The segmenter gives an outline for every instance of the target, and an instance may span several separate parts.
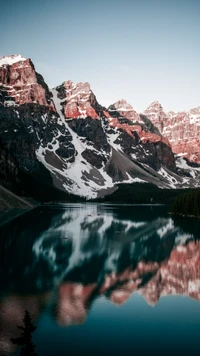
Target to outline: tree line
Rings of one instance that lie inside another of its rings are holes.
[[[191,216],[200,217],[200,189],[196,189],[193,191],[186,192],[181,194],[176,197],[175,198],[173,202],[171,211],[175,214]]]
[[[100,202],[113,203],[113,204],[118,203],[142,204],[162,204],[171,205],[175,197],[183,192],[183,189],[162,189],[150,183],[134,183],[130,184],[119,184],[118,189],[113,193],[102,198],[98,198],[90,201],[96,202]]]

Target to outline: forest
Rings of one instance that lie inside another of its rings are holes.
[[[150,183],[133,183],[131,184],[120,184],[115,192],[102,198],[95,199],[93,202],[119,203],[122,204],[163,204],[172,205],[174,198],[178,196],[182,193],[186,191],[192,191],[192,189],[162,189]]]
[[[173,202],[171,211],[173,214],[180,215],[192,216],[196,217],[200,217],[200,189],[196,189],[192,191],[185,192],[175,197]]]

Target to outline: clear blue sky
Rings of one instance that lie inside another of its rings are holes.
[[[142,111],[153,101],[158,100],[166,110],[174,110],[189,109],[200,105],[200,0],[98,0],[10,0],[1,3],[0,12],[1,33],[0,40],[0,56],[19,53],[32,59],[37,71],[42,74],[45,80],[50,87],[56,86],[69,79],[75,82],[88,81],[99,102],[103,104],[110,104],[122,98],[126,99],[138,111]]]

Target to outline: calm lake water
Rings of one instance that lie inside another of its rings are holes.
[[[21,335],[17,325],[23,325],[24,310],[28,310],[37,328],[33,335],[36,353],[42,356],[89,355],[200,355],[200,222],[195,219],[173,219],[163,206],[117,206],[77,204],[75,205],[61,205],[36,209],[17,219],[0,230],[0,355],[18,355],[20,351],[9,339]]]

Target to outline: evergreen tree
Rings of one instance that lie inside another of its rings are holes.
[[[191,191],[181,194],[174,199],[172,207],[172,212],[176,214],[187,215],[191,216],[200,217],[200,189],[196,189],[192,191]]]
[[[35,346],[32,341],[32,333],[35,331],[36,327],[33,323],[32,324],[31,318],[29,313],[26,309],[25,314],[23,319],[24,325],[25,326],[18,326],[17,325],[18,329],[22,330],[21,336],[17,338],[11,338],[12,343],[16,344],[20,346],[21,346],[21,351],[20,355],[23,356],[35,356],[38,354],[34,352]]]

